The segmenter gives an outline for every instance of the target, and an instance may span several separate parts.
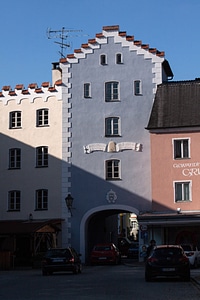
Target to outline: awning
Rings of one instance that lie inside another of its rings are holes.
[[[140,225],[155,226],[162,226],[164,227],[177,225],[175,226],[181,225],[179,226],[186,225],[196,225],[200,226],[200,213],[186,213],[182,212],[180,213],[168,213],[170,214],[164,213],[149,213],[143,214],[138,216],[138,221]]]
[[[21,234],[29,234],[37,232],[43,232],[48,233],[61,231],[59,224],[60,225],[62,221],[61,219],[49,219],[47,220],[17,220],[11,221],[13,220],[0,221],[0,235]]]

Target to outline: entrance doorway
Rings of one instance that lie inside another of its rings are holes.
[[[118,239],[121,235],[123,231],[124,237],[130,237],[133,232],[133,215],[135,215],[135,221],[137,221],[137,216],[138,212],[135,208],[131,207],[126,207],[122,205],[112,205],[106,206],[98,207],[92,210],[85,214],[81,222],[80,235],[80,250],[82,254],[83,263],[84,262],[88,263],[91,251],[94,245],[98,243],[104,243],[111,242],[118,246]],[[135,235],[137,240],[137,233],[136,235]],[[131,237],[134,239],[134,236]]]

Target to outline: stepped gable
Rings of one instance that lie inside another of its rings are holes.
[[[158,85],[154,103],[147,128],[149,130],[177,128],[190,127],[200,127],[200,79],[196,78],[195,80],[169,82]]]
[[[2,91],[0,91],[0,101],[3,101],[5,105],[6,104],[11,100],[16,100],[18,104],[19,103],[24,99],[28,98],[31,102],[33,102],[35,98],[42,97],[44,101],[47,101],[49,97],[54,96],[56,96],[58,100],[62,100],[62,91],[61,93],[62,80],[57,80],[54,85],[55,86],[50,86],[50,82],[43,82],[39,88],[37,84],[38,83],[31,83],[29,84],[27,89],[25,88],[23,84],[18,84],[16,85],[14,90],[12,90],[10,86],[4,86],[2,87]]]
[[[136,40],[134,40],[134,36],[127,35],[125,31],[119,31],[119,27],[118,25],[115,25],[111,26],[103,26],[102,31],[102,33],[97,33],[94,39],[88,39],[88,43],[82,44],[80,49],[75,49],[73,54],[69,54],[64,58],[60,58],[60,63],[76,63],[78,58],[84,58],[87,56],[84,54],[93,53],[94,48],[95,49],[100,48],[100,45],[103,44],[107,43],[107,38],[110,36],[114,36],[115,40],[116,44],[117,43],[121,42],[122,46],[129,46],[129,49],[133,51],[135,50],[136,51],[140,54],[144,54],[145,58],[153,58],[153,56],[158,57],[164,60],[165,55],[165,51],[160,51],[155,48],[151,48],[148,44],[143,44],[142,41]]]

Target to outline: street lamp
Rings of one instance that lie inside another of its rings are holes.
[[[66,206],[67,206],[69,213],[70,211],[71,217],[72,215],[72,208],[73,200],[74,198],[70,195],[72,194],[67,194],[69,195],[65,198]]]

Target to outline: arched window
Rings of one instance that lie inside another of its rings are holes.
[[[37,113],[37,127],[43,126],[47,126],[49,123],[49,110],[45,108],[41,109],[38,109],[36,113]]]
[[[105,119],[105,136],[119,136],[120,134],[120,121],[119,117],[109,117]]]
[[[46,189],[38,189],[40,190],[36,190],[36,210],[47,210],[48,208],[48,190]]]
[[[121,53],[117,53],[116,56],[116,64],[122,64],[122,54]]]
[[[107,160],[106,163],[106,180],[119,180],[120,178],[120,161],[115,159],[111,160]]]
[[[107,102],[114,101],[118,101],[119,99],[119,82],[113,81],[111,82],[106,82],[105,85],[105,101]]]
[[[100,64],[102,65],[106,65],[107,63],[107,58],[105,54],[101,54],[100,57]]]

